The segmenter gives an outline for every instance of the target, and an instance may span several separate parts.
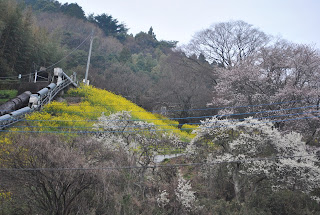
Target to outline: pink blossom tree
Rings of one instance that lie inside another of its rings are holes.
[[[319,119],[318,115],[320,99],[320,56],[318,51],[310,46],[293,44],[285,41],[278,41],[273,45],[262,48],[257,53],[238,65],[228,69],[220,68],[220,78],[216,87],[212,104],[216,106],[249,106],[236,109],[225,109],[219,112],[222,114],[228,113],[231,114],[237,113],[260,112],[259,114],[250,114],[256,117],[266,117],[278,122],[275,125],[285,130],[303,132],[308,141],[308,143],[315,140],[319,134]],[[293,119],[295,118],[305,118],[297,123]],[[277,103],[272,105],[256,106],[260,104],[269,104],[271,103]],[[271,110],[287,109],[280,111],[273,111]],[[245,118],[241,115],[236,115],[240,118]]]

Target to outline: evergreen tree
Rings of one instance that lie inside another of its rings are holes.
[[[156,36],[153,30],[152,26],[151,26],[148,32],[148,36],[149,35],[155,40],[156,40]]]
[[[126,37],[128,29],[126,28],[125,24],[119,24],[119,20],[115,19],[110,15],[103,13],[104,14],[93,16],[89,16],[89,21],[90,21],[98,25],[99,28],[104,32],[106,36],[111,36],[115,37],[121,41],[124,41]]]
[[[33,70],[33,64],[41,65],[45,66],[57,60],[57,53],[59,49],[59,45],[51,43],[48,39],[47,33],[34,25],[32,21],[32,13],[31,9],[24,10],[18,5],[16,1],[6,0],[2,0],[0,3],[0,72],[2,77],[13,76],[18,76],[18,74],[27,74]]]
[[[70,3],[72,4],[65,3],[65,4],[61,6],[61,10],[63,13],[73,17],[75,17],[79,19],[86,19],[85,14],[82,8],[83,7],[81,7],[76,3]]]
[[[31,6],[33,10],[39,11],[54,12],[59,12],[60,10],[61,5],[58,1],[52,0],[18,0],[18,1],[26,4]]]

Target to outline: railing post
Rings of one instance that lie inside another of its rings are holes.
[[[34,83],[36,83],[37,79],[37,69],[35,72]]]

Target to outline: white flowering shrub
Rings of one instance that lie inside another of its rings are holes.
[[[108,148],[115,151],[118,150],[126,151],[130,165],[136,165],[142,168],[137,169],[140,175],[140,182],[145,181],[145,175],[148,169],[148,165],[155,163],[155,157],[169,144],[171,148],[175,144],[179,144],[179,139],[172,134],[168,134],[161,132],[157,132],[154,124],[141,121],[132,120],[130,112],[123,111],[108,116],[102,115],[99,120],[95,125],[97,133],[94,137],[97,139]]]
[[[157,198],[157,202],[159,207],[165,207],[170,201],[168,192],[165,190],[161,191],[159,191],[160,193],[158,197]]]
[[[173,133],[172,132],[170,133],[164,132],[162,135],[162,137],[166,140],[170,142],[170,146],[171,145],[175,148],[180,148],[183,143],[179,137]]]
[[[99,121],[94,125],[98,134],[94,137],[103,142],[105,146],[111,149],[115,150],[120,148],[125,150],[129,155],[138,151],[148,150],[148,154],[155,156],[157,153],[157,151],[165,146],[176,147],[180,147],[181,143],[180,138],[176,135],[172,133],[158,132],[156,126],[152,123],[141,121],[131,119],[131,112],[123,111],[107,116],[103,115],[98,119]]]
[[[132,154],[134,152],[139,149],[139,143],[144,143],[145,141],[144,135],[142,135],[144,129],[146,132],[147,130],[150,135],[154,134],[154,124],[141,121],[136,121],[131,119],[131,115],[130,112],[125,111],[121,112],[114,113],[108,116],[103,115],[98,119],[99,121],[94,125],[96,129],[97,133],[95,138],[103,142],[106,147],[111,149],[116,150],[120,148],[125,150],[128,154]]]
[[[210,164],[204,168],[204,177],[211,177],[210,180],[230,180],[230,184],[232,184],[235,197],[238,200],[248,192],[252,192],[257,189],[260,183],[267,180],[269,184],[273,189],[286,188],[300,190],[307,193],[320,186],[320,175],[319,160],[316,155],[317,151],[313,148],[307,146],[302,140],[302,136],[294,132],[286,134],[282,134],[269,122],[248,118],[243,121],[231,120],[220,120],[215,118],[205,120],[197,131],[197,135],[187,148],[189,156],[195,157]],[[209,151],[200,149],[205,147],[208,143],[217,146],[216,150]],[[220,189],[226,189],[225,187]]]
[[[178,185],[176,189],[175,190],[175,194],[178,201],[186,211],[196,211],[201,208],[198,204],[195,194],[195,191],[193,191],[191,186],[190,181],[185,180],[180,172],[178,174]]]

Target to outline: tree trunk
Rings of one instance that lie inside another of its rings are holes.
[[[237,202],[240,202],[240,195],[239,197],[241,188],[240,186],[240,182],[238,168],[238,164],[236,164],[236,166],[233,172],[232,178],[233,180],[234,187],[235,197]]]

